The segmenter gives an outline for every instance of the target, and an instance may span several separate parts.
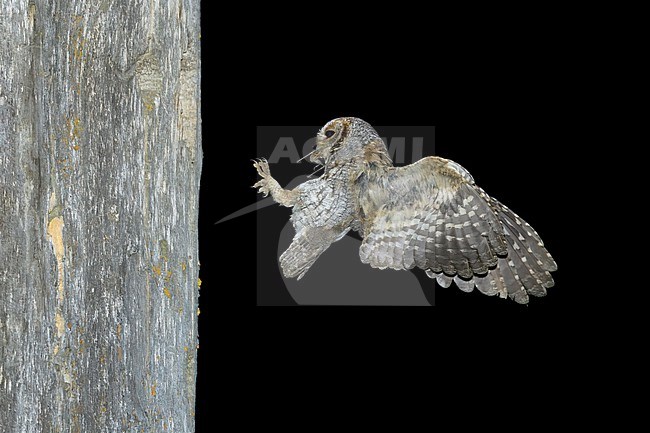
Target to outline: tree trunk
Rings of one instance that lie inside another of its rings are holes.
[[[201,165],[199,0],[52,0],[2,0],[0,7],[0,432],[194,432],[198,286],[198,194]]]

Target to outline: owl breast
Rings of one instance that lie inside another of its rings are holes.
[[[353,196],[350,189],[347,170],[343,167],[333,169],[323,177],[306,182],[296,188],[301,192],[299,202],[294,206],[291,219],[295,228],[298,232],[305,227],[346,228],[352,223],[356,209]]]

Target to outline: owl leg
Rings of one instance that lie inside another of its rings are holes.
[[[275,202],[276,202],[283,206],[290,207],[295,206],[300,194],[298,190],[284,190],[279,184],[271,175],[268,163],[265,159],[260,159],[253,162],[258,174],[263,178],[253,185],[253,188],[259,188],[259,193],[263,193],[265,197],[271,194]]]

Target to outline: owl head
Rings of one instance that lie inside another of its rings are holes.
[[[362,119],[351,117],[342,117],[330,121],[318,131],[315,149],[309,158],[311,162],[323,165],[327,167],[336,164],[350,163],[363,164],[374,162],[385,164],[391,164],[385,144],[373,127]]]

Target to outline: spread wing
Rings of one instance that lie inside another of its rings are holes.
[[[369,212],[364,229],[365,237],[360,250],[361,261],[377,268],[407,269],[422,268],[443,287],[448,287],[453,280],[462,291],[472,291],[475,285],[483,294],[507,296],[520,303],[528,303],[528,295],[543,296],[554,283],[550,273],[558,268],[545,248],[538,234],[525,222],[505,206],[490,197],[476,185],[470,174],[458,164],[441,158],[429,157],[409,166],[392,169],[374,188],[372,195],[380,198],[375,210]]]

